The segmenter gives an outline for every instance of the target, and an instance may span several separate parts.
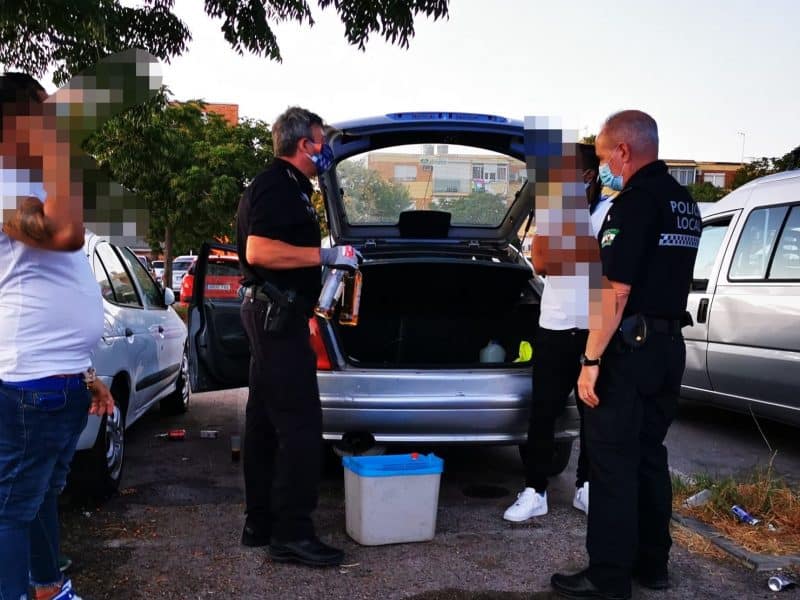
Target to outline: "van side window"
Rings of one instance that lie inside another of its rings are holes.
[[[772,265],[769,274],[769,280],[800,280],[800,206],[794,206],[791,211],[778,241]]]
[[[788,210],[787,206],[778,206],[753,210],[747,218],[734,254],[729,273],[729,280],[762,280],[766,278],[768,268],[779,230]]]
[[[712,270],[720,250],[723,241],[730,224],[730,218],[723,220],[704,224],[702,231],[695,263],[693,274],[692,290],[697,291],[706,291]]]

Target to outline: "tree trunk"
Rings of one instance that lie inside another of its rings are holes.
[[[172,287],[172,261],[173,257],[172,240],[172,225],[166,224],[164,231],[164,264],[163,283],[165,289]]]

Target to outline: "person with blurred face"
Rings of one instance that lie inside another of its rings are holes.
[[[3,123],[0,138],[0,219],[0,358],[0,598],[51,600],[77,599],[70,580],[65,580],[59,569],[59,529],[57,499],[64,486],[76,445],[90,414],[109,415],[114,407],[109,390],[91,370],[92,353],[103,332],[103,309],[100,291],[82,248],[84,237],[82,196],[71,171],[68,139],[64,132],[56,129],[55,111],[41,85],[25,73],[5,73],[0,76],[0,117]]]

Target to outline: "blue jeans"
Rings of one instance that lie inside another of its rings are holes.
[[[42,586],[60,583],[62,578],[58,566],[59,545],[58,496],[63,489],[78,440],[87,420],[90,396],[80,376],[49,378],[21,383],[0,382],[0,600],[19,600],[27,597],[29,585]]]

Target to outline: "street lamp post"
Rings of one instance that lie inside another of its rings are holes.
[[[744,166],[743,165],[744,161],[745,141],[746,136],[745,132],[737,132],[742,138],[742,143],[741,156],[740,165]]]

